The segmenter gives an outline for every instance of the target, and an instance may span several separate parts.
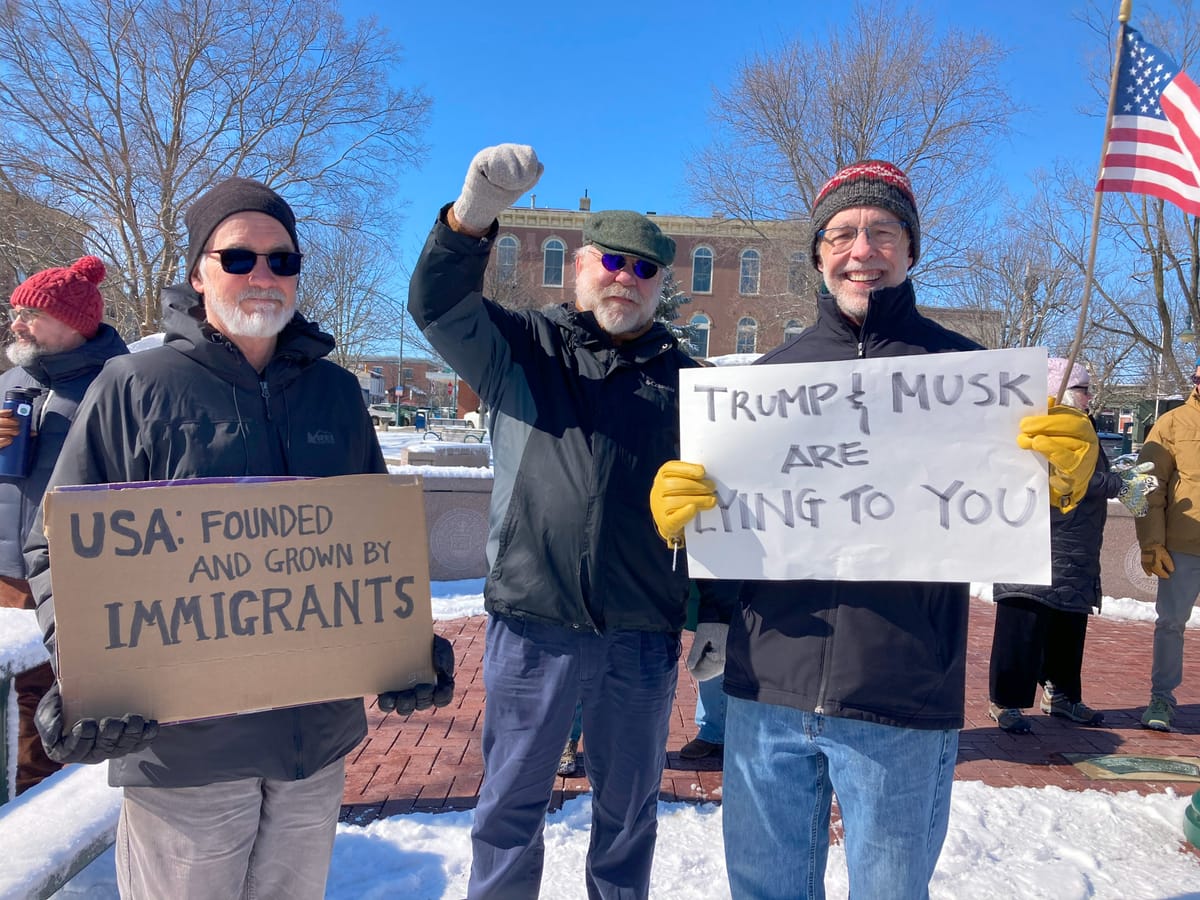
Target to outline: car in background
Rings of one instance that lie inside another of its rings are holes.
[[[409,426],[413,424],[418,408],[412,405],[382,404],[371,404],[368,409],[372,424],[378,427],[382,425],[395,426]]]

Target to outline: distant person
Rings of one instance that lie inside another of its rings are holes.
[[[737,608],[737,583],[706,580],[693,580],[689,600],[689,628],[695,632],[686,665],[696,682],[697,696],[694,718],[698,734],[679,749],[681,760],[692,761],[721,757],[723,753],[726,707],[723,679],[726,646],[729,623]]]
[[[722,811],[727,870],[733,899],[746,900],[823,896],[832,799],[836,793],[842,821],[851,897],[924,899],[947,831],[959,730],[963,725],[969,584],[890,581],[745,581],[729,631],[723,680],[727,698]],[[909,270],[920,257],[922,235],[916,199],[908,176],[891,162],[865,159],[840,169],[818,192],[812,210],[810,257],[822,280],[815,324],[758,360],[758,364],[805,363],[978,350],[979,345],[919,314]],[[1055,406],[1048,415],[1024,418],[1019,445],[1041,451],[1051,460],[1050,496],[1070,509],[1082,499],[1097,456],[1096,435],[1085,415],[1076,410]],[[672,460],[662,467],[652,490],[651,506],[659,532],[671,543],[681,543],[685,526],[699,509],[715,506],[714,487],[698,464]]]
[[[588,216],[574,261],[574,288],[567,303],[542,310],[506,309],[481,295],[485,271],[501,214],[537,182],[543,169],[532,147],[506,144],[484,149],[472,159],[459,198],[441,209],[410,280],[409,311],[433,347],[475,391],[489,411],[495,467],[485,597],[489,617],[484,663],[486,698],[482,742],[484,775],[472,831],[471,898],[537,897],[542,876],[545,816],[577,703],[581,703],[592,797],[592,825],[585,874],[589,898],[646,898],[655,843],[657,803],[676,682],[688,574],[656,536],[647,497],[659,464],[678,455],[678,373],[696,365],[654,315],[666,267],[674,261],[675,243],[648,218],[633,211],[599,211]]]
[[[581,774],[581,768],[578,749],[582,734],[582,703],[577,703],[568,740],[561,753],[557,773],[560,777],[574,777]]]
[[[1183,405],[1164,413],[1154,424],[1138,456],[1138,463],[1149,463],[1162,488],[1149,494],[1149,514],[1134,521],[1141,552],[1141,563],[1146,574],[1158,577],[1149,705],[1140,719],[1145,728],[1166,732],[1172,730],[1177,703],[1174,691],[1183,682],[1183,653],[1185,628],[1200,590],[1200,439],[1200,358],[1192,376],[1193,388]]]
[[[302,261],[294,213],[286,201],[263,183],[230,177],[200,195],[187,212],[186,283],[167,288],[163,296],[164,345],[111,360],[86,393],[48,486],[178,480],[214,476],[332,476],[387,471],[356,377],[325,358],[335,342],[294,310]],[[161,726],[134,711],[122,717],[65,721],[59,686],[54,685],[37,708],[37,725],[48,754],[57,761],[95,763],[108,759],[110,783],[124,789],[116,840],[116,873],[122,898],[238,897],[323,898],[344,783],[344,757],[366,734],[363,699],[355,698]],[[47,647],[55,659],[53,565],[38,516],[25,555]],[[444,705],[452,694],[453,653],[449,643],[437,637],[432,654],[440,683],[380,696],[380,709]]]
[[[11,339],[5,350],[14,367],[0,375],[0,398],[14,388],[33,388],[39,392],[33,403],[32,421],[36,432],[31,468],[22,475],[0,477],[0,606],[28,610],[32,620],[34,604],[21,551],[39,511],[46,486],[84,393],[107,360],[129,352],[114,328],[102,322],[104,303],[98,287],[107,273],[103,262],[95,256],[84,256],[69,267],[46,269],[31,276],[16,288],[10,299]],[[61,767],[47,756],[33,721],[39,701],[55,680],[49,661],[16,676],[15,685],[19,711],[17,744],[16,793],[21,793]],[[18,422],[11,411],[0,411],[0,451],[10,446],[19,434]]]
[[[1109,498],[1124,497],[1134,504],[1154,487],[1154,477],[1128,470],[1124,477],[1111,471],[1102,447],[1085,497],[1070,515],[1050,507],[1051,585],[995,584],[993,594],[996,606],[989,674],[989,715],[1002,730],[1019,735],[1032,732],[1032,723],[1023,710],[1033,705],[1039,681],[1043,686],[1040,703],[1041,712],[1080,724],[1096,726],[1103,724],[1104,715],[1082,701],[1082,668],[1088,616],[1101,605],[1101,549]],[[1090,396],[1090,377],[1084,367],[1076,362],[1068,371],[1066,358],[1048,359],[1048,393],[1056,397],[1065,378],[1064,404],[1086,412]]]

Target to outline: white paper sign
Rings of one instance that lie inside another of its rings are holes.
[[[691,577],[778,580],[792,579],[1050,583],[1049,496],[1045,458],[1016,444],[1020,418],[1046,412],[1046,349],[1032,348],[796,364],[700,368],[680,372],[681,459],[702,463],[717,485],[718,508],[699,514],[687,528],[686,545]]]

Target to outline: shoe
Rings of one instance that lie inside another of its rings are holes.
[[[1170,704],[1165,699],[1154,697],[1143,714],[1141,720],[1142,726],[1155,731],[1170,732],[1174,711]]]
[[[1063,694],[1056,691],[1044,690],[1041,697],[1040,708],[1044,714],[1068,719],[1079,724],[1096,726],[1102,724],[1104,720],[1104,714],[1091,708],[1081,701],[1072,702]]]
[[[684,745],[679,752],[680,759],[695,760],[704,759],[716,755],[723,754],[723,744],[715,743],[697,737]]]
[[[996,721],[1001,730],[1013,734],[1028,734],[1032,732],[1032,721],[1023,715],[1020,709],[1014,708],[1003,708],[994,703],[989,703],[988,716]]]
[[[564,777],[574,777],[579,772],[578,747],[578,740],[574,739],[568,741],[563,750],[560,759],[557,770],[558,775]]]

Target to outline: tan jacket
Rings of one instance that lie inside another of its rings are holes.
[[[1183,405],[1164,414],[1157,420],[1139,454],[1138,462],[1151,461],[1155,467],[1153,472],[1163,486],[1149,494],[1149,513],[1134,520],[1139,543],[1143,550],[1155,544],[1164,545],[1169,551],[1200,555],[1200,400],[1194,390]]]

